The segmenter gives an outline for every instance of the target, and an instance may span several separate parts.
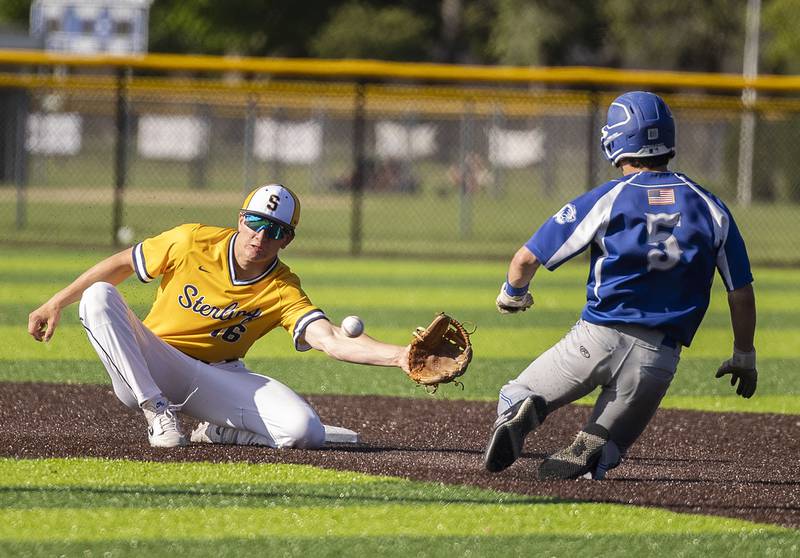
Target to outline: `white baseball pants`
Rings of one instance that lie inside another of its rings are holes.
[[[564,338],[537,358],[515,379],[506,384],[500,391],[498,414],[528,396],[537,395],[544,399],[549,413],[588,394],[598,387],[601,388],[590,421],[605,427],[623,455],[641,434],[655,413],[669,387],[678,365],[681,348],[664,345],[664,334],[656,330],[628,325],[600,326],[580,319]]]
[[[314,409],[289,387],[274,379],[252,372],[240,361],[207,364],[186,355],[155,336],[130,309],[117,289],[109,283],[97,282],[83,293],[79,309],[80,320],[111,379],[116,396],[128,407],[137,408],[146,400],[161,394],[173,403],[180,403],[189,397],[182,411],[203,421],[263,435],[272,447],[318,448],[325,442],[324,426]]]

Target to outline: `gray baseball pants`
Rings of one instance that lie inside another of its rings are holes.
[[[680,358],[681,346],[672,347],[663,333],[657,330],[631,325],[600,326],[580,319],[565,337],[538,357],[515,379],[507,383],[499,392],[498,415],[527,396],[538,395],[544,399],[549,413],[588,394],[597,388],[601,388],[590,421],[605,427],[623,455],[642,433],[655,413],[673,378]]]

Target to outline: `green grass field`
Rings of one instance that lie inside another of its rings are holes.
[[[553,501],[453,486],[444,486],[294,466],[226,464],[165,464],[95,460],[0,461],[0,555],[122,556],[176,550],[200,556],[244,555],[485,555],[497,553],[566,556],[588,550],[589,554],[715,556],[792,556],[800,549],[799,532],[749,522],[613,505]],[[299,273],[311,298],[336,321],[349,314],[361,315],[371,336],[404,344],[415,326],[426,323],[440,309],[475,324],[475,359],[465,378],[465,391],[445,385],[435,397],[493,401],[500,386],[564,334],[578,317],[584,296],[585,263],[578,262],[536,277],[536,309],[519,316],[499,316],[493,302],[507,265],[503,262],[448,262],[366,259],[314,259],[292,256],[291,248],[284,259]],[[731,352],[731,335],[724,291],[716,284],[711,308],[693,346],[684,350],[678,374],[663,407],[800,414],[800,360],[794,347],[799,336],[800,271],[755,269],[758,310],[759,389],[753,400],[738,399],[726,382],[713,379],[715,369]],[[78,324],[75,306],[67,310],[55,338],[47,345],[36,344],[25,332],[28,313],[106,252],[45,249],[28,250],[0,248],[0,331],[5,342],[0,350],[0,381],[108,384],[108,378]],[[318,354],[294,353],[287,333],[274,330],[252,349],[247,364],[289,384],[301,393],[376,394],[427,398],[396,369],[366,369],[332,361]],[[145,314],[156,289],[128,279],[120,288],[139,316]]]
[[[196,463],[174,464],[82,460],[0,461],[0,551],[3,555],[130,556],[170,551],[187,552],[189,556],[292,555],[325,556],[422,556],[495,555],[500,547],[505,555],[516,556],[532,552],[548,556],[572,556],[579,551],[601,556],[614,549],[616,555],[686,555],[789,556],[797,550],[797,532],[730,519],[603,504],[587,504],[505,494],[472,488],[423,483],[301,466]]]

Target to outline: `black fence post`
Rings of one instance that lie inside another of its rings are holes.
[[[14,128],[15,139],[14,144],[14,182],[17,194],[16,219],[16,227],[20,230],[27,226],[27,200],[28,168],[29,159],[26,145],[28,116],[30,111],[30,93],[26,91],[21,94],[15,107]]]
[[[353,148],[354,170],[351,188],[351,255],[356,256],[360,255],[362,248],[362,212],[365,166],[365,82],[358,82],[356,86],[353,128]]]
[[[286,110],[282,107],[274,107],[272,112],[274,128],[273,129],[273,156],[271,169],[272,174],[269,182],[280,183],[284,183],[284,165],[282,149],[284,135],[284,122],[286,119]]]
[[[129,136],[127,81],[129,70],[121,67],[117,72],[116,134],[115,157],[115,178],[112,213],[112,245],[116,247],[120,246],[119,232],[122,226],[123,197],[127,176],[127,155]]]
[[[470,179],[471,170],[469,166],[469,160],[476,152],[474,145],[474,101],[470,99],[465,104],[460,125],[459,156],[459,173],[460,177],[458,186],[459,196],[459,236],[463,239],[469,238],[472,233],[472,213],[471,194],[468,183]]]
[[[210,107],[205,103],[198,103],[195,107],[195,122],[199,123],[201,128],[197,131],[200,137],[200,144],[198,153],[190,162],[189,179],[191,188],[200,190],[208,188],[208,168],[210,156],[210,146],[212,135],[212,117]]]
[[[26,225],[27,218],[26,195],[28,156],[26,148],[27,123],[30,101],[30,95],[27,90],[20,88],[0,88],[0,183],[13,183],[16,188],[16,229],[23,229]]]
[[[599,131],[600,127],[598,119],[599,101],[599,93],[595,90],[590,90],[589,95],[589,111],[588,126],[589,128],[587,136],[587,191],[591,190],[595,185]]]
[[[254,180],[254,166],[255,126],[257,115],[257,105],[255,93],[250,93],[247,102],[245,109],[243,151],[243,192],[246,193],[255,187]]]

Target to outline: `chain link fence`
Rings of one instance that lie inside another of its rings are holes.
[[[79,68],[65,72],[46,70],[0,74],[0,242],[20,244],[128,245],[184,222],[233,226],[244,194],[258,185],[278,181],[297,191],[303,210],[294,253],[487,257],[508,258],[542,222],[573,197],[618,174],[602,157],[598,141],[608,103],[628,86],[601,91],[529,85],[435,86],[314,80],[144,77],[123,69],[117,74],[88,74]],[[772,264],[800,264],[794,241],[800,228],[800,102],[789,95],[760,97],[755,106],[756,126],[752,188],[744,195],[737,184],[742,106],[739,95],[671,93],[662,93],[676,116],[678,154],[671,167],[687,174],[728,202],[739,222],[754,261]]]

